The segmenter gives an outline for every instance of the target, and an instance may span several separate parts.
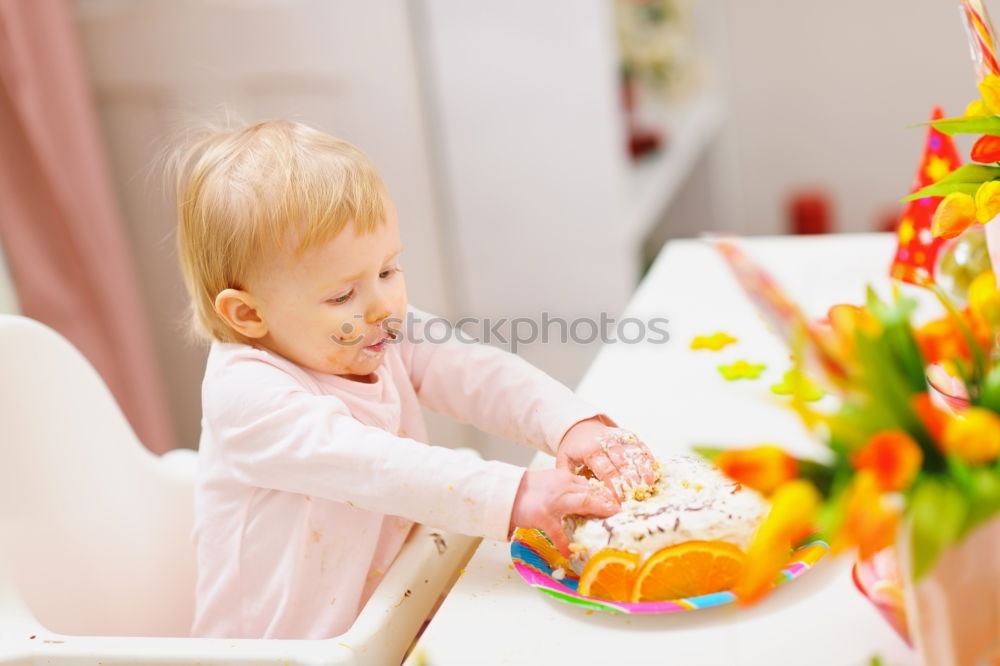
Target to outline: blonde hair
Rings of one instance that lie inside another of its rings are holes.
[[[355,146],[300,123],[272,119],[236,129],[205,129],[191,136],[173,156],[169,165],[176,178],[178,219],[177,242],[181,271],[190,300],[189,331],[201,341],[247,342],[215,311],[215,298],[224,288],[244,289],[247,278],[267,256],[293,248],[296,257],[309,248],[327,242],[353,221],[358,234],[370,232],[384,222],[383,181],[371,161]]]

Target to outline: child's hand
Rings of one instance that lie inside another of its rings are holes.
[[[527,470],[523,476],[515,498],[511,519],[511,532],[517,527],[542,529],[561,553],[566,557],[570,557],[569,543],[562,526],[562,517],[570,514],[603,517],[612,516],[620,510],[620,505],[607,488],[591,483],[586,479],[563,469]]]
[[[630,431],[608,425],[598,417],[576,423],[565,435],[557,450],[556,467],[574,472],[579,465],[587,466],[598,479],[605,482],[619,501],[624,499],[626,489],[643,484],[651,486],[655,481],[655,459],[644,443]]]

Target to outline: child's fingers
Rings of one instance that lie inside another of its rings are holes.
[[[569,547],[569,541],[562,527],[560,520],[547,517],[539,521],[539,526],[545,533],[564,557],[570,558],[572,553]]]
[[[615,507],[620,507],[620,500],[615,494],[613,490],[603,483],[597,484],[593,483],[592,480],[586,480],[581,477],[575,477],[579,480],[576,484],[575,492],[586,494],[594,494]]]
[[[622,480],[621,475],[616,467],[606,452],[601,449],[592,453],[585,458],[584,462],[599,480],[603,481],[614,494],[616,498],[620,500],[624,498],[622,491]]]
[[[625,455],[627,460],[631,461],[633,467],[637,472],[641,478],[642,482],[651,485],[655,482],[655,472],[654,457],[647,447],[642,442],[625,443],[626,452]]]
[[[638,485],[642,482],[641,476],[637,468],[634,463],[634,459],[630,457],[624,443],[620,441],[612,441],[606,445],[608,456],[617,469],[624,483],[631,487]]]
[[[553,508],[558,516],[575,515],[606,517],[613,515],[620,510],[620,504],[612,497],[601,489],[594,487],[580,490],[572,490],[560,496],[556,501]]]

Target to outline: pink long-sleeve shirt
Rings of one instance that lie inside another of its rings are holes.
[[[198,566],[195,618],[191,635],[208,637],[322,639],[346,632],[398,553],[414,521],[469,535],[506,540],[516,491],[525,469],[505,462],[483,460],[445,447],[429,445],[420,405],[505,438],[552,453],[571,425],[600,413],[561,384],[513,354],[489,346],[444,339],[450,325],[414,308],[403,339],[388,345],[374,383],[363,383],[301,367],[271,351],[236,343],[212,343],[202,388],[203,412],[193,534]]]

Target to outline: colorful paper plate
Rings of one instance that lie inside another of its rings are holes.
[[[688,611],[725,605],[736,600],[735,594],[728,591],[675,600],[651,602],[616,602],[585,596],[577,592],[578,576],[566,567],[564,577],[560,580],[553,577],[553,571],[559,568],[558,560],[562,557],[544,534],[540,530],[519,528],[511,544],[511,556],[515,569],[526,582],[543,593],[565,602],[581,607],[618,613],[637,614],[656,614]],[[806,542],[795,551],[790,562],[782,571],[776,585],[782,585],[800,576],[828,553],[830,547],[823,541],[817,538]]]

